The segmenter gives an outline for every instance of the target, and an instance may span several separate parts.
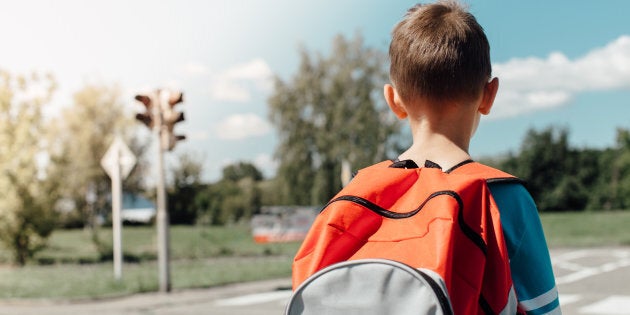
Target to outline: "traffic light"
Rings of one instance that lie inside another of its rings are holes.
[[[165,129],[161,136],[162,149],[170,151],[173,149],[177,142],[186,139],[186,135],[174,135],[174,125],[185,120],[183,112],[175,111],[174,107],[178,104],[183,102],[183,93],[179,91],[162,90],[160,95],[161,99],[162,122]]]
[[[135,96],[135,99],[140,102],[145,106],[145,112],[136,114],[135,118],[140,121],[144,124],[150,129],[152,129],[154,125],[153,112],[152,113],[153,107],[154,102],[151,96],[147,95],[140,94]]]

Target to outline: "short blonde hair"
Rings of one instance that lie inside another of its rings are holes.
[[[417,5],[409,9],[404,18],[395,27],[392,33],[392,39],[389,50],[390,62],[390,78],[401,98],[407,101],[421,96],[432,100],[462,100],[469,101],[476,98],[490,78],[491,74],[490,51],[489,44],[483,29],[472,14],[455,1],[439,1],[441,2],[425,5]]]

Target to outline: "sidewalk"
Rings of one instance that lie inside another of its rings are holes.
[[[20,300],[0,301],[0,315],[39,315],[43,314],[52,315],[86,314],[103,315],[143,315],[152,314],[169,315],[192,314],[207,314],[216,300],[261,292],[265,292],[290,288],[291,279],[279,279],[229,285],[203,289],[197,289],[174,291],[168,294],[160,293],[145,293],[116,298],[72,301],[46,300]]]

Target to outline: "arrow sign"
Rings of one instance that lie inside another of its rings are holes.
[[[120,137],[116,137],[114,141],[106,153],[101,160],[101,165],[105,170],[110,178],[116,177],[116,172],[120,170],[120,175],[121,180],[126,178],[136,164],[136,157],[122,140]]]

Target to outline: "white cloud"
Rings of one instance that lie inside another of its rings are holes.
[[[263,136],[270,132],[271,128],[270,124],[259,116],[252,113],[242,114],[232,115],[216,126],[215,131],[218,138],[225,140],[239,140],[251,137]]]
[[[186,76],[200,76],[207,75],[209,72],[207,68],[203,63],[195,61],[191,61],[179,67],[178,72]]]
[[[513,59],[503,63],[493,65],[495,74],[500,80],[500,87],[491,118],[502,118],[542,109],[546,109],[565,105],[571,101],[578,93],[590,91],[604,91],[630,87],[630,36],[624,35],[604,47],[594,49],[582,57],[571,60],[562,53],[558,52],[551,53],[546,59],[532,57],[519,59]]]
[[[244,86],[235,81],[229,80],[216,80],[212,83],[211,90],[211,94],[213,99],[222,101],[239,102],[248,102],[251,98],[251,94],[249,90]]]
[[[224,75],[229,78],[234,79],[266,80],[270,78],[273,74],[271,70],[264,60],[260,58],[258,58],[244,64],[237,65],[225,71]]]
[[[240,102],[246,102],[251,100],[252,91],[267,92],[271,89],[272,83],[273,73],[267,63],[262,58],[257,58],[243,64],[239,64],[225,70],[213,78],[211,85],[211,94],[214,99],[223,101]]]

